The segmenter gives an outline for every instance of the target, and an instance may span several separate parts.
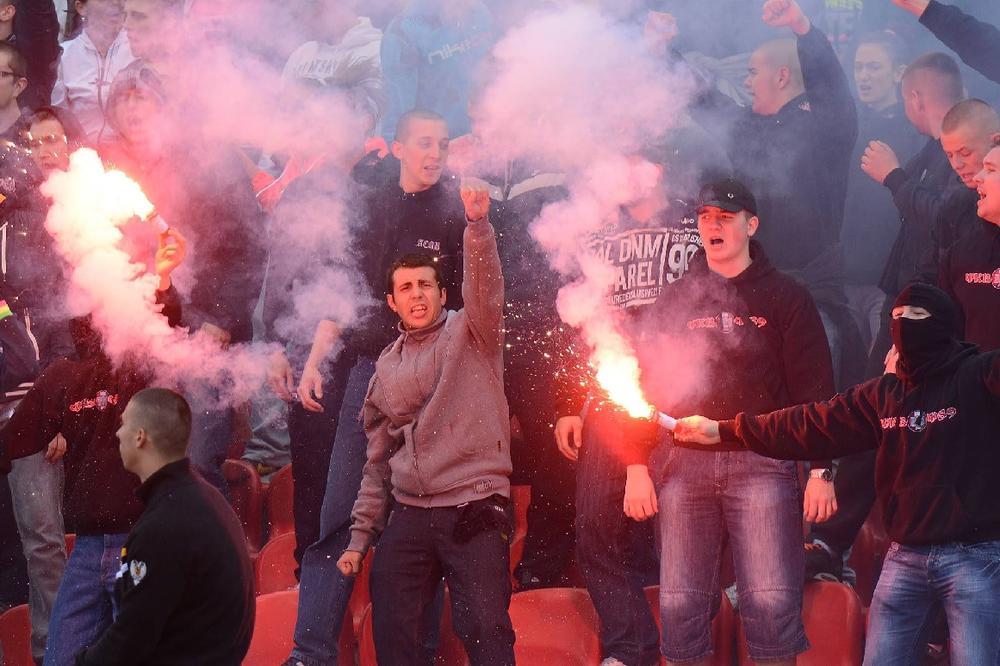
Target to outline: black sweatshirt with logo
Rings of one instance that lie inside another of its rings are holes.
[[[807,288],[773,267],[758,242],[751,241],[751,266],[734,278],[725,278],[709,270],[704,252],[695,255],[684,277],[665,288],[656,303],[642,317],[637,348],[646,398],[658,409],[672,415],[700,414],[716,419],[731,418],[740,412],[763,413],[801,402],[825,399],[835,394],[831,356],[821,319]],[[644,464],[655,439],[639,439],[628,463]],[[829,468],[829,461],[817,455],[815,465]],[[698,446],[677,442],[678,447],[703,448]],[[728,450],[742,450],[740,446],[729,446]]]
[[[139,485],[137,477],[125,470],[120,457],[117,433],[125,406],[135,393],[148,386],[149,375],[134,366],[115,368],[101,350],[99,336],[89,327],[73,321],[73,337],[81,356],[80,360],[61,359],[51,364],[40,374],[0,433],[0,472],[9,470],[11,460],[31,455],[45,450],[56,434],[62,434],[67,443],[64,465],[63,509],[68,531],[89,535],[126,533],[139,517],[143,508],[134,494]],[[172,286],[168,291],[157,293],[158,302],[164,305],[162,314],[175,326],[181,315],[180,298]]]
[[[757,417],[742,413],[734,420],[720,422],[720,435],[724,441],[735,442],[762,455],[787,459],[806,459],[818,456],[838,457],[877,448],[876,489],[889,537],[905,545],[975,542],[1000,539],[1000,487],[993,475],[1000,465],[1000,447],[996,444],[1000,427],[1000,352],[979,353],[972,345],[960,345],[940,370],[916,383],[888,374],[854,387],[826,402],[799,405]]]
[[[77,657],[77,664],[85,666],[147,665],[239,665],[247,652],[253,632],[255,609],[252,566],[240,523],[225,497],[194,473],[187,458],[165,465],[147,479],[137,491],[146,508],[127,538],[114,590],[120,606],[114,622],[93,646]]]
[[[938,284],[955,302],[959,307],[964,325],[964,339],[987,351],[1000,349],[1000,227],[978,218],[973,227],[945,253],[938,270]]]

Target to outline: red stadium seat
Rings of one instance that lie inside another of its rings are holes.
[[[249,651],[243,662],[243,666],[273,666],[284,662],[289,655],[293,645],[293,635],[297,611],[298,597],[298,589],[257,596],[256,602],[256,617],[254,631]]]
[[[548,588],[523,592],[513,595],[510,606],[510,614],[516,635],[515,652],[517,664],[549,664],[590,666],[599,662],[601,658],[598,634],[599,626],[597,616],[587,590],[573,588]]]
[[[805,587],[803,603],[803,620],[807,636],[812,646],[810,650],[798,656],[797,666],[857,666],[862,663],[864,640],[864,611],[858,596],[850,586],[841,583],[821,582],[810,582]],[[739,629],[739,664],[752,666],[746,647],[741,623]]]
[[[273,539],[283,534],[294,533],[293,503],[294,487],[291,465],[286,465],[273,474],[267,487],[266,502],[268,525],[268,538]]]
[[[283,534],[268,541],[256,557],[257,594],[266,594],[290,589],[295,587],[298,582],[294,573],[296,566],[294,551],[296,543],[295,534]]]
[[[222,471],[228,487],[230,501],[243,527],[249,548],[255,554],[264,544],[263,486],[257,471],[252,464],[242,460],[226,459],[222,466]]]
[[[34,666],[31,651],[30,638],[31,630],[28,606],[24,604],[10,609],[0,615],[0,642],[3,648],[3,658],[2,663],[6,666]]]
[[[713,666],[732,666],[735,656],[736,621],[734,612],[727,596],[723,592],[718,614],[713,619],[711,627],[713,650],[713,654],[709,663]],[[645,588],[646,597],[658,628],[662,631],[661,616],[659,610],[659,586],[650,586]],[[665,666],[666,660],[661,657],[660,664]]]
[[[75,545],[76,534],[73,533],[65,534],[66,555],[67,559],[72,553],[73,549]]]

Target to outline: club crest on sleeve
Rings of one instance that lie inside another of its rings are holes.
[[[129,571],[134,586],[137,586],[145,576],[147,572],[147,568],[145,563],[134,559],[129,565]]]

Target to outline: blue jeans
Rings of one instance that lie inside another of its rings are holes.
[[[933,608],[938,602],[944,607],[950,638],[950,663],[956,666],[1000,666],[1000,540],[977,543],[952,543],[930,546],[906,546],[893,542],[886,556],[870,610],[868,635],[864,663],[869,666],[892,666],[916,663],[927,642],[922,635],[928,622],[933,619]]]
[[[43,451],[14,461],[8,478],[13,496],[13,509],[27,564],[29,580],[29,605],[31,625],[31,646],[33,658],[40,661],[44,656],[50,617],[67,559],[62,508],[64,478],[62,462],[52,463],[45,459]]]
[[[657,566],[653,540],[652,521],[636,522],[624,516],[623,505],[626,471],[620,455],[621,437],[621,417],[612,410],[591,409],[584,417],[583,439],[577,471],[576,500],[576,548],[579,567],[600,620],[602,656],[616,658],[628,666],[641,666],[658,663],[658,640],[657,629],[643,590],[645,585],[655,584]]]
[[[350,371],[338,420],[321,512],[319,539],[306,549],[302,559],[298,613],[294,636],[295,647],[290,655],[310,666],[337,663],[339,633],[353,588],[355,578],[345,576],[336,568],[336,562],[349,543],[352,510],[360,488],[363,468],[367,458],[367,440],[360,417],[370,380],[374,374],[375,358],[364,357],[359,359]]]
[[[44,662],[45,666],[61,666],[73,664],[78,653],[94,644],[111,624],[117,611],[114,598],[114,585],[121,562],[121,552],[126,540],[127,534],[78,535],[71,555],[67,563],[51,616]]]
[[[736,571],[741,616],[751,657],[756,661],[787,659],[809,648],[801,619],[804,568],[801,525],[801,503],[795,463],[762,457],[752,452],[713,452],[663,445],[667,450],[654,474],[658,487],[661,554],[660,577],[660,609],[662,620],[662,652],[669,661],[695,661],[711,655],[711,620],[720,603],[720,568],[724,541],[728,533]]]

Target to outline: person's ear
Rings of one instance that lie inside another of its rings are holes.
[[[399,311],[392,294],[387,294],[386,299],[389,306],[392,311],[397,313]]]
[[[26,78],[22,77],[17,79],[14,85],[14,94],[15,98],[19,96],[26,89],[28,82]]]
[[[788,66],[779,67],[776,82],[776,87],[779,89],[784,89],[790,84],[791,78],[791,72]]]
[[[990,143],[993,147],[1000,146],[1000,132],[991,135],[990,139]]]
[[[16,4],[12,2],[5,6],[0,12],[0,21],[9,22],[13,20],[16,13]]]
[[[748,231],[747,232],[749,237],[754,236],[759,226],[759,219],[755,214],[749,218],[747,223],[748,227]]]
[[[402,158],[403,144],[396,140],[394,140],[391,145],[391,151],[394,157],[399,160]]]
[[[135,449],[142,449],[148,444],[149,440],[147,432],[143,428],[139,428],[136,430],[135,441]]]
[[[442,287],[440,288],[441,298],[441,303],[442,307],[446,304],[447,298],[447,293],[446,288]]]

